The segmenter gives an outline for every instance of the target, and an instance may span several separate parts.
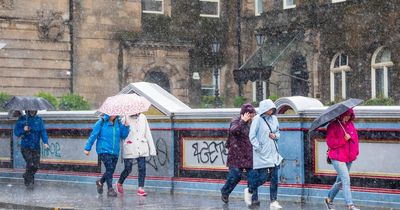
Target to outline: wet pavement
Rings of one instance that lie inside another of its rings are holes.
[[[231,197],[228,205],[224,205],[219,196],[210,196],[187,194],[172,194],[164,192],[158,192],[147,188],[148,196],[144,197],[138,196],[132,186],[126,190],[124,195],[119,194],[118,197],[107,197],[106,190],[103,195],[97,194],[95,184],[36,180],[34,189],[27,189],[23,184],[21,179],[10,179],[0,179],[0,209],[105,209],[122,209],[155,210],[159,209],[190,210],[236,210],[249,209],[243,201],[242,197]],[[286,201],[280,201],[285,210],[322,210],[326,208],[322,203],[301,203]],[[261,200],[261,206],[250,209],[269,209],[269,202],[265,200]],[[388,210],[391,208],[361,207],[364,210]],[[345,209],[344,205],[337,205],[335,209]]]

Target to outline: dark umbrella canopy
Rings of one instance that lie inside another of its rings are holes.
[[[317,118],[314,120],[309,130],[310,132],[320,127],[324,126],[347,111],[348,110],[362,103],[364,101],[360,99],[354,99],[352,98],[345,101],[335,104],[331,106],[326,110]]]
[[[9,110],[54,110],[54,107],[48,101],[44,99],[39,97],[25,96],[15,96],[5,104],[4,107],[5,108]]]

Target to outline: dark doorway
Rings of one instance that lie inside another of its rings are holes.
[[[308,73],[306,60],[304,56],[295,56],[292,61],[291,74],[291,75],[296,77],[291,77],[291,95],[294,96],[308,96],[309,90],[309,86],[307,82],[307,81],[309,77],[309,73]]]
[[[154,83],[158,85],[167,91],[170,92],[170,84],[169,80],[168,75],[162,72],[156,71],[150,71],[146,73],[144,81],[147,82]]]

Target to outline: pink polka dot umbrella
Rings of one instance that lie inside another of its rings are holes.
[[[109,97],[108,97],[99,109],[98,111],[111,116],[120,115],[120,116],[125,115],[133,115],[147,111],[151,105],[151,103],[145,98],[136,94],[121,94]]]

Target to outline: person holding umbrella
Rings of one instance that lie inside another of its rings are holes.
[[[145,158],[149,156],[156,156],[156,150],[150,129],[146,116],[142,113],[147,111],[152,104],[145,98],[134,93],[132,94],[121,94],[108,98],[99,111],[104,112],[108,110],[113,110],[112,112],[127,116],[123,119],[131,128],[127,137],[123,142],[122,154],[124,161],[124,168],[116,185],[117,189],[120,194],[124,193],[123,184],[128,175],[131,173],[134,159],[136,159],[138,166],[138,186],[137,194],[141,196],[146,196],[147,194],[144,190],[144,185],[146,173],[146,163]],[[118,101],[114,105],[113,101]]]
[[[97,121],[94,126],[93,130],[90,135],[85,146],[84,151],[85,155],[89,155],[92,147],[96,140],[96,151],[98,155],[106,170],[100,179],[96,181],[97,191],[99,194],[103,194],[103,185],[106,181],[108,189],[107,195],[111,197],[115,197],[118,195],[113,188],[112,185],[113,174],[115,170],[117,163],[120,151],[120,141],[128,136],[129,129],[129,125],[126,123],[122,123],[118,115],[111,115],[104,114],[104,116]]]
[[[142,196],[146,196],[147,194],[144,189],[145,180],[146,172],[146,157],[152,156],[156,156],[156,150],[148,122],[146,116],[142,113],[137,113],[139,114],[132,115],[126,118],[127,123],[130,125],[131,129],[129,133],[127,138],[123,142],[123,150],[122,154],[124,162],[124,169],[121,173],[118,182],[116,183],[117,189],[120,194],[124,193],[123,184],[125,180],[131,172],[135,158],[138,166],[138,184],[137,195]]]
[[[327,128],[327,132],[326,141],[329,149],[328,156],[331,160],[332,164],[338,175],[335,182],[329,191],[328,196],[324,201],[325,204],[328,210],[333,210],[333,201],[338,192],[342,188],[345,201],[347,205],[349,210],[360,210],[353,205],[350,184],[350,176],[349,174],[352,163],[357,157],[359,153],[359,146],[358,135],[353,122],[355,116],[354,112],[352,108],[349,108],[346,112],[342,114],[334,121],[330,122]]]
[[[26,186],[29,188],[33,188],[34,182],[34,177],[39,167],[40,161],[40,139],[42,139],[44,149],[48,149],[48,138],[44,123],[41,117],[37,116],[37,110],[54,110],[54,107],[46,100],[40,97],[26,96],[13,96],[4,106],[9,112],[11,116],[15,113],[19,113],[20,115],[17,121],[14,129],[14,133],[17,138],[21,140],[21,152],[24,159],[26,163],[26,170],[23,175],[25,187]],[[22,110],[25,110],[25,115],[22,115]]]
[[[353,161],[357,158],[359,151],[358,135],[353,122],[355,116],[353,108],[364,101],[360,99],[351,98],[342,102],[332,105],[318,116],[312,123],[309,130],[310,133],[318,128],[328,124],[326,141],[328,146],[328,156],[338,175],[336,181],[331,188],[328,194],[328,197],[323,200],[328,210],[333,210],[333,201],[341,187],[343,190],[344,197],[349,210],[359,210],[353,205],[350,186],[350,177],[349,172]]]
[[[20,116],[17,121],[14,130],[14,135],[21,139],[21,152],[24,159],[26,163],[26,167],[25,172],[23,175],[24,181],[25,186],[29,188],[33,188],[34,182],[34,177],[39,167],[40,161],[40,139],[42,139],[43,145],[45,149],[49,149],[48,142],[48,136],[45,127],[45,125],[41,117],[37,116],[37,110],[26,110],[24,115]]]

